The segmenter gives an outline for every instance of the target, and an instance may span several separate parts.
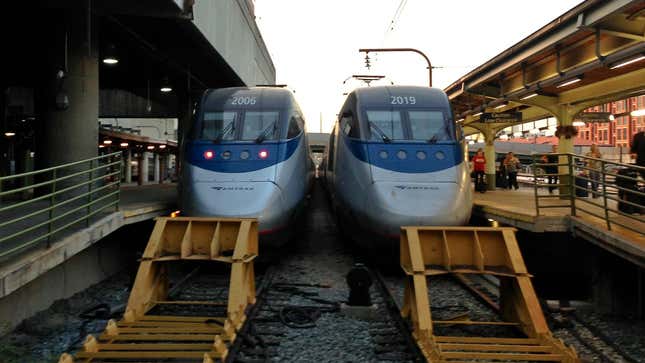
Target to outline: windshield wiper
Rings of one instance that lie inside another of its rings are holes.
[[[276,127],[276,122],[275,120],[270,124],[269,124],[255,140],[256,143],[261,143],[265,140],[268,135],[269,131],[275,131]]]
[[[379,135],[382,138],[383,142],[387,143],[391,142],[391,140],[376,124],[371,121],[369,121],[370,128],[373,128]]]
[[[433,144],[439,141],[439,137],[441,137],[445,135],[450,135],[450,130],[448,126],[446,125],[445,125],[443,130],[445,131],[441,132],[438,132],[434,134],[433,135],[427,142]]]
[[[215,143],[220,143],[224,136],[235,129],[234,124],[234,122],[230,122],[217,136],[213,141]]]

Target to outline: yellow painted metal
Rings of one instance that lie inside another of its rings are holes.
[[[85,362],[108,360],[112,362],[140,360],[173,359],[200,360],[205,363],[211,363],[224,360],[228,352],[228,346],[233,342],[246,318],[245,314],[248,306],[255,303],[255,280],[253,262],[258,254],[258,228],[256,219],[235,219],[187,217],[167,218],[158,218],[143,255],[123,319],[119,322],[110,320],[102,334],[96,338],[90,334],[83,345],[83,351],[76,353],[74,358],[67,353],[60,357],[59,363]],[[167,264],[177,261],[209,261],[230,265],[231,270],[228,301],[175,301],[167,300],[168,291]],[[169,316],[147,314],[155,305],[181,305],[226,306],[226,316]]]
[[[401,227],[400,251],[401,265],[407,276],[401,315],[410,318],[413,328],[413,334],[426,358],[432,362],[444,362],[458,359],[462,361],[475,360],[540,361],[579,362],[577,353],[552,336],[547,325],[515,238],[515,228],[469,227]],[[433,320],[430,308],[427,276],[455,273],[496,275],[500,280],[500,314],[502,321]],[[517,326],[527,338],[434,336],[434,325],[458,325]]]

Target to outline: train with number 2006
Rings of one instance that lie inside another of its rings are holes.
[[[441,89],[410,86],[361,87],[350,93],[342,107],[330,137],[328,151],[321,166],[324,182],[342,231],[355,242],[366,248],[382,247],[392,250],[398,246],[400,227],[408,225],[464,225],[469,222],[472,206],[472,195],[465,143],[460,125],[455,122],[447,96]]]
[[[195,111],[192,127],[188,133],[184,145],[182,172],[179,188],[181,214],[189,216],[248,217],[258,218],[261,244],[276,247],[288,241],[299,223],[293,223],[302,214],[313,175],[313,165],[308,153],[305,123],[302,113],[292,93],[285,89],[269,87],[237,87],[233,88],[212,89],[205,91]]]

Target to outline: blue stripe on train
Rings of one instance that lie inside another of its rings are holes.
[[[193,140],[188,142],[186,148],[186,161],[190,164],[208,170],[226,173],[238,173],[256,171],[282,162],[290,158],[294,153],[303,135],[301,135],[292,139],[284,141],[266,141],[260,144],[252,142],[224,142],[216,144],[210,141]],[[214,153],[214,157],[208,161],[204,157],[204,153],[209,150]],[[269,156],[265,159],[261,159],[258,154],[263,150],[267,151]],[[249,153],[248,159],[242,159],[241,155],[245,151]],[[225,159],[221,156],[228,151],[230,154],[230,159]]]
[[[340,136],[345,140],[345,144],[356,158],[364,162],[369,163],[377,167],[393,171],[405,173],[423,173],[434,172],[447,169],[456,166],[463,162],[463,153],[461,149],[460,144],[456,142],[431,144],[426,142],[386,143],[374,141],[366,141]],[[406,155],[406,159],[399,159],[396,154],[403,150]],[[422,151],[425,155],[425,159],[420,159],[416,154]],[[382,150],[388,154],[386,158],[381,157]],[[437,153],[443,153],[443,160],[437,157]]]

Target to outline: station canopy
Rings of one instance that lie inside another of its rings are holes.
[[[478,132],[487,124],[498,130],[509,126],[554,116],[544,104],[573,106],[577,110],[645,93],[645,1],[633,0],[596,1],[590,0],[582,3],[454,82],[445,89],[453,107],[455,118],[464,123],[466,135]]]

